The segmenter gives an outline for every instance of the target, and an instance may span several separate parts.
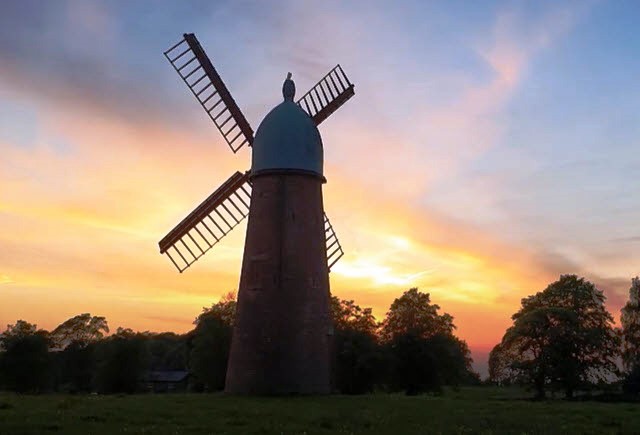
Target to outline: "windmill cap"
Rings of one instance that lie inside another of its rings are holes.
[[[293,102],[295,87],[292,80],[288,77],[283,86],[283,93],[285,100],[270,111],[260,124],[256,132],[252,146],[252,161],[251,176],[267,173],[293,172],[319,176],[324,180],[323,173],[323,147],[320,134],[314,122],[300,106]]]
[[[287,77],[285,80],[283,84],[282,90],[283,96],[285,101],[293,101],[293,100],[295,96],[295,84],[291,78],[292,75],[291,72],[287,72]]]

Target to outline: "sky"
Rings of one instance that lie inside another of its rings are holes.
[[[186,32],[195,33],[255,131],[264,115],[281,100],[281,84],[290,70],[300,95],[339,62],[355,86],[356,95],[320,126],[325,149],[325,208],[346,253],[330,274],[332,294],[371,308],[382,319],[393,299],[416,286],[455,319],[458,335],[469,343],[479,371],[485,373],[487,353],[500,340],[522,298],[539,291],[564,274],[584,275],[606,293],[607,307],[617,319],[633,278],[640,273],[640,35],[640,3],[633,1],[341,2],[333,1],[225,2],[34,1],[4,2],[0,7],[0,326],[23,318],[48,330],[78,313],[106,316],[113,331],[120,325],[138,330],[186,332],[197,313],[237,287],[246,225],[240,226],[182,275],[158,252],[157,241],[235,171],[249,169],[251,155],[246,147],[234,155],[162,54]]]

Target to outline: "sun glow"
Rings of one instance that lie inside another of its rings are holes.
[[[338,274],[346,278],[365,279],[369,279],[375,286],[394,285],[411,285],[415,283],[419,277],[432,272],[428,270],[418,272],[406,273],[400,272],[389,266],[385,265],[373,258],[360,257],[352,260],[344,258],[333,266],[332,273]]]

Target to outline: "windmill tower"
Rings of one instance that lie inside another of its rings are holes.
[[[322,194],[323,174],[323,145],[317,126],[354,95],[354,89],[339,64],[295,103],[295,86],[290,73],[283,85],[283,101],[270,111],[261,123],[254,138],[253,131],[194,35],[184,33],[184,39],[165,52],[166,57],[203,107],[234,153],[245,144],[253,148],[251,169],[243,173],[237,171],[159,242],[160,252],[166,255],[181,273],[209,250],[248,215],[248,222],[238,296],[238,303],[225,387],[226,392],[245,394],[329,393],[329,349],[331,337],[329,270],[344,253],[324,210]]]

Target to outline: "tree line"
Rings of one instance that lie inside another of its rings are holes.
[[[119,328],[111,336],[107,319],[86,313],[70,318],[50,332],[42,330],[22,319],[11,325],[0,336],[0,388],[25,393],[58,392],[132,393],[142,391],[145,386],[144,379],[148,373],[160,371],[188,371],[188,389],[199,393],[223,390],[236,306],[235,295],[230,293],[198,315],[194,322],[194,329],[185,334],[140,332]],[[443,386],[479,383],[479,376],[471,368],[472,359],[467,344],[454,335],[453,317],[446,313],[440,314],[438,305],[432,303],[429,294],[413,288],[394,300],[383,322],[377,322],[370,308],[362,308],[352,300],[331,298],[334,333],[332,352],[332,381],[334,391],[345,394],[359,394],[376,390],[391,391],[404,391],[408,394],[442,391]]]
[[[189,391],[207,392],[223,390],[236,306],[235,296],[230,293],[196,317],[193,330],[185,334],[140,332],[119,328],[111,336],[106,318],[84,313],[67,320],[50,332],[42,330],[22,319],[11,325],[0,336],[0,389],[33,393],[54,391],[69,392],[130,393],[143,390],[145,376],[152,371],[187,371]],[[629,300],[622,310],[620,327],[615,327],[612,315],[605,308],[605,296],[594,284],[575,275],[563,275],[542,291],[522,299],[520,308],[512,317],[513,323],[489,355],[489,378],[486,383],[501,385],[522,385],[532,388],[537,398],[560,391],[570,398],[578,392],[617,389],[621,385],[625,393],[637,395],[640,391],[640,278],[632,279]],[[378,323],[369,308],[362,308],[353,301],[332,297],[331,302],[334,330],[332,353],[332,381],[334,391],[345,394],[358,394],[376,391],[403,391],[407,394],[442,391],[444,386],[480,384],[479,375],[472,370],[472,358],[466,342],[455,335],[454,318],[432,302],[429,294],[412,287],[393,301],[384,319]]]

